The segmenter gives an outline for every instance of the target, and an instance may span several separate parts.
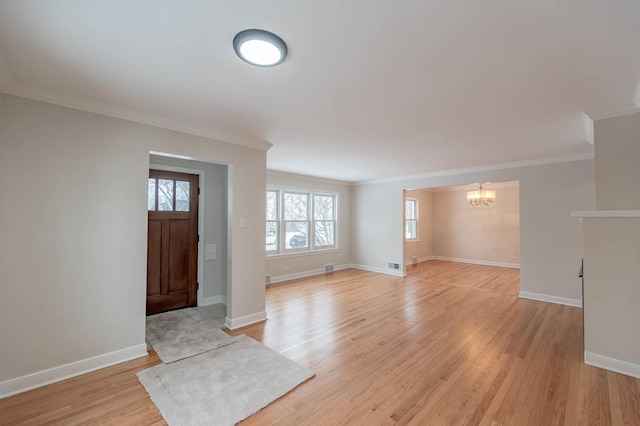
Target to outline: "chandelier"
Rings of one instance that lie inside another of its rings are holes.
[[[493,204],[496,197],[496,194],[495,190],[484,190],[481,183],[478,190],[470,191],[467,192],[467,201],[473,206],[485,206]]]

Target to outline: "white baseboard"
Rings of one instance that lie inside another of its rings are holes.
[[[499,262],[482,260],[470,259],[458,258],[439,256],[431,256],[431,259],[456,262],[473,264],[489,266],[505,267],[510,268],[520,268],[520,264],[516,263]]]
[[[435,258],[432,256],[428,256],[426,257],[422,257],[418,258],[416,263],[421,263],[427,261],[432,260]],[[408,260],[407,262],[406,260],[405,266],[409,266],[413,265],[413,261],[412,260]]]
[[[227,300],[226,296],[219,295],[217,296],[204,297],[201,303],[197,306],[206,306],[221,303],[225,305],[227,304]]]
[[[146,342],[138,345],[104,354],[48,369],[0,382],[0,399],[71,378],[120,363],[128,361],[148,355]]]
[[[623,374],[640,379],[640,365],[593,353],[585,351],[584,354],[584,362],[589,365],[601,368]]]
[[[233,318],[226,317],[224,326],[230,330],[237,329],[246,326],[267,320],[266,311],[262,311],[256,313],[241,317],[237,318]]]
[[[543,294],[529,292],[523,291],[519,291],[519,297],[522,298],[553,303],[558,304],[576,307],[583,308],[582,301],[578,299],[573,299]]]
[[[404,273],[403,270],[397,270],[385,268],[381,268],[355,264],[351,264],[350,267],[354,269],[362,270],[366,271],[379,273],[396,276],[400,277],[404,277]]]
[[[325,274],[324,269],[315,269],[297,273],[287,274],[288,275],[272,276],[271,281],[268,285],[279,283],[295,279],[304,278],[319,275]],[[351,267],[350,263],[349,264],[341,265],[334,266],[334,271],[337,271],[347,269]]]

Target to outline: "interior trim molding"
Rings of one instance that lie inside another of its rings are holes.
[[[640,111],[640,106],[636,105],[626,107],[614,110],[598,112],[592,113],[587,115],[594,121],[622,116],[636,113]]]
[[[594,136],[594,122],[592,118],[587,115],[588,114],[582,113],[583,119],[583,129],[585,133],[585,137],[586,141],[592,145],[594,145],[595,141]]]
[[[267,320],[267,316],[266,311],[261,311],[256,313],[236,318],[231,318],[227,317],[226,316],[224,326],[230,330],[233,330]]]
[[[584,353],[584,360],[585,364],[601,368],[622,374],[637,378],[640,378],[640,365],[597,354],[586,351]]]
[[[583,211],[572,211],[571,216],[575,218],[640,218],[640,210],[587,210]]]
[[[292,179],[297,179],[314,182],[336,185],[347,186],[351,186],[352,182],[333,179],[311,176],[304,175],[288,172],[272,169],[267,169],[267,179],[269,176],[278,177],[282,177]]]
[[[511,268],[520,269],[520,263],[513,263],[492,261],[472,259],[459,258],[440,256],[431,256],[431,259],[463,263],[491,266]]]
[[[390,275],[401,277],[405,276],[403,270],[395,270],[384,268],[373,267],[364,265],[354,264],[350,264],[349,266],[354,269],[362,270],[364,271],[380,273]]]
[[[355,186],[413,180],[474,173],[501,170],[505,169],[526,167],[578,161],[595,159],[593,151],[585,153],[553,157],[549,157],[531,160],[526,160],[507,163],[500,163],[489,165],[465,168],[454,169],[411,175],[399,176],[395,177],[357,182],[353,184]]]
[[[425,256],[427,257],[422,257],[418,258],[416,264],[431,260],[435,259],[434,258],[433,256]],[[405,266],[409,266],[413,265],[413,263],[412,259],[410,259],[405,262]]]
[[[578,299],[567,298],[556,296],[537,293],[528,292],[524,291],[519,291],[519,297],[521,298],[552,303],[570,306],[581,308],[583,307],[582,301]]]
[[[273,145],[267,141],[233,139],[220,134],[209,128],[196,125],[190,123],[161,116],[95,102],[87,101],[60,95],[47,91],[24,87],[4,81],[5,85],[3,92],[7,94],[61,106],[69,108],[102,115],[151,126],[193,135],[235,145],[243,146],[264,151],[268,151]]]
[[[324,268],[320,268],[301,272],[277,276],[271,275],[271,282],[267,286],[292,280],[325,274]],[[337,271],[347,269],[351,267],[349,264],[344,264],[342,265],[334,265],[334,272]]]
[[[200,306],[205,306],[222,303],[222,304],[227,305],[227,300],[226,296],[220,295],[216,295],[218,296],[203,297],[201,302],[197,305]]]
[[[141,344],[115,351],[47,369],[0,382],[0,399],[51,384],[107,367],[148,355],[146,343]]]

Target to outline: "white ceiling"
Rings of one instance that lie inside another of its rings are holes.
[[[360,181],[444,170],[591,153],[581,114],[640,111],[637,91],[640,75],[640,2],[633,0],[539,0],[524,2],[509,0],[465,1],[437,0],[324,0],[320,1],[122,0],[0,0],[0,88],[4,92],[213,137],[250,146],[269,147],[267,167],[271,169],[350,181]],[[254,68],[237,58],[231,46],[234,34],[249,27],[274,31],[288,43],[289,57],[276,68]]]

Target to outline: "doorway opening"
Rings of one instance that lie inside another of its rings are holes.
[[[229,260],[228,239],[229,232],[228,217],[229,196],[230,192],[228,187],[229,181],[230,166],[180,157],[169,154],[150,152],[149,169],[170,173],[184,173],[198,177],[200,191],[196,190],[195,196],[198,200],[197,217],[196,252],[196,283],[195,301],[187,306],[201,306],[216,305],[220,315],[223,320],[226,314]]]
[[[496,191],[496,198],[492,205],[472,205],[467,200],[467,192],[477,190],[479,184],[404,190],[404,243],[403,254],[405,275],[450,284],[478,288],[518,296],[520,289],[520,236],[519,181],[484,184],[484,188]]]

